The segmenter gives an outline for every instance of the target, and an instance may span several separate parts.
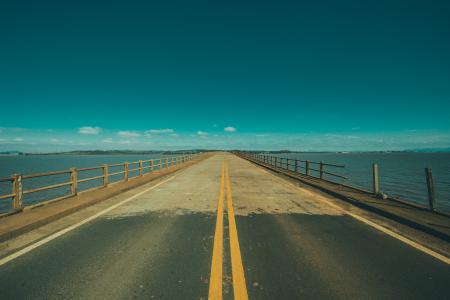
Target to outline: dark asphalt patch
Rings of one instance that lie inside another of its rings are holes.
[[[450,293],[450,269],[444,263],[347,216],[340,216],[293,214],[277,215],[256,214],[248,216],[237,216],[237,222],[245,272],[250,299],[299,299],[303,298],[338,299],[346,298],[357,299],[446,299]]]
[[[0,268],[0,294],[2,299],[58,299],[65,298],[128,299],[132,298],[151,299],[198,299],[207,297],[215,218],[214,215],[201,214],[175,215],[155,213],[111,219],[100,219],[79,228],[14,260]]]

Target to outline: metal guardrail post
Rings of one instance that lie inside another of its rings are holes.
[[[128,181],[129,177],[129,173],[128,171],[129,167],[128,169],[129,166],[128,162],[125,162],[124,165],[124,181]]]
[[[274,157],[274,166],[277,167],[277,157]]]
[[[165,162],[165,168],[168,168],[168,160],[166,157]]]
[[[310,161],[308,160],[306,160],[306,175],[309,176],[310,174]]]
[[[431,168],[427,168],[425,169],[428,194],[429,206],[431,211],[435,211],[436,203],[434,186],[432,174],[432,170]]]
[[[143,165],[142,160],[139,160],[139,176],[142,176],[143,174]]]
[[[22,207],[23,188],[22,187],[22,175],[18,174],[14,174],[13,177],[12,193],[15,194],[12,205],[14,209],[21,209]]]
[[[323,179],[324,175],[324,165],[322,160],[320,163],[320,179]]]
[[[296,158],[295,163],[295,173],[298,173],[298,161]]]
[[[149,163],[149,172],[152,173],[153,171],[153,160],[150,160]]]
[[[109,173],[108,166],[109,165],[105,164],[103,166],[103,186],[106,187],[108,186],[109,182]]]
[[[77,195],[78,191],[78,187],[77,170],[76,168],[72,168],[70,169],[71,173],[71,191],[72,195]]]
[[[373,193],[375,194],[379,194],[379,178],[378,165],[377,163],[373,163]]]
[[[286,169],[289,173],[290,172],[289,165],[289,160],[290,159],[286,158]]]

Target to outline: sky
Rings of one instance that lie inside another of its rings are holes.
[[[323,151],[395,150],[450,147],[450,1],[383,0],[371,1],[264,1],[158,1],[140,0],[118,1],[78,0],[44,1],[1,1],[0,9],[0,151],[12,150],[39,152],[96,149],[174,150],[190,148]]]

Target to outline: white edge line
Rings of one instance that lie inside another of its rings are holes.
[[[0,266],[1,266],[45,244],[73,230],[89,222],[110,211],[124,204],[161,185],[175,178],[178,174],[169,178],[158,183],[153,186],[142,191],[130,197],[91,216],[77,223],[63,229],[50,235],[45,238],[22,249],[1,259],[0,260]]]
[[[382,232],[394,238],[403,242],[408,245],[437,259],[449,265],[450,263],[450,258],[443,255],[433,250],[399,234],[385,227],[375,223],[363,217],[359,216],[344,209],[331,202],[324,197],[322,200],[330,206],[337,210],[342,212]],[[281,181],[282,179],[271,173],[265,170],[258,167],[261,171],[274,177]],[[282,180],[295,188],[302,189],[298,186],[297,186],[286,180]]]

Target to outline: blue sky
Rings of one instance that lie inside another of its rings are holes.
[[[0,150],[55,151],[78,149],[174,149],[203,147],[221,149],[364,150],[393,150],[442,147],[450,147],[450,1],[229,1],[221,3],[210,1],[44,1],[12,1],[0,4],[0,108]]]

